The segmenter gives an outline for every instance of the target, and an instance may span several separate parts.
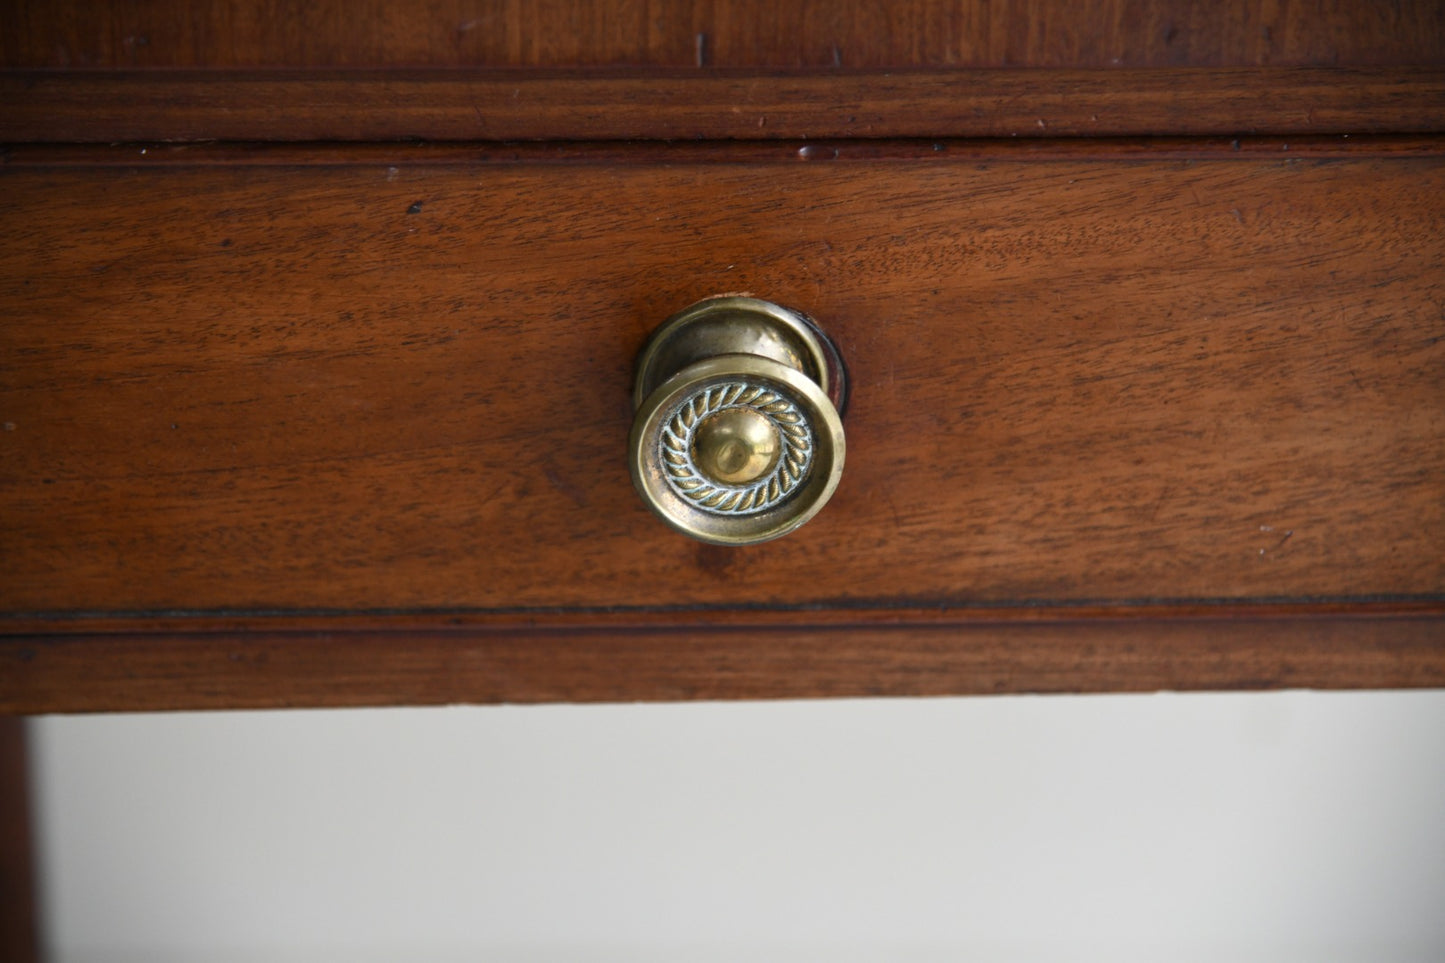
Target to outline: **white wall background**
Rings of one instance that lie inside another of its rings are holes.
[[[1038,697],[797,703],[518,707],[49,718],[36,722],[36,762],[49,936],[56,961],[657,960],[1010,960],[1440,961],[1445,958],[1445,692],[1293,694]]]

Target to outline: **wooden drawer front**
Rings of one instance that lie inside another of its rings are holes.
[[[1144,603],[1438,601],[1445,587],[1445,166],[1437,156],[1311,155],[1279,150],[1082,158],[982,147],[870,162],[797,162],[793,147],[731,163],[656,150],[639,158],[509,163],[456,151],[392,149],[352,155],[119,148],[70,164],[18,156],[0,173],[0,300],[8,312],[0,332],[0,606],[13,620],[94,615],[488,612],[713,608],[891,608]],[[670,532],[643,509],[626,475],[631,361],[648,331],[676,308],[720,291],[748,291],[813,313],[837,340],[851,371],[847,466],[834,501],[802,531],[748,550],[705,547]]]

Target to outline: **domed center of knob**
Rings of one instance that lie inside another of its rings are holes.
[[[767,417],[750,408],[728,408],[708,416],[698,427],[694,435],[693,452],[695,463],[704,475],[716,482],[734,485],[748,484],[761,478],[773,469],[779,458],[781,443],[778,431]]]

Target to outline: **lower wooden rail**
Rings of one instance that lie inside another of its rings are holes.
[[[0,710],[21,713],[324,706],[818,698],[1018,693],[1287,688],[1397,688],[1445,686],[1445,601],[1410,604],[1331,606],[1245,606],[1217,609],[1141,607],[1086,611],[795,613],[630,614],[491,619],[450,616],[299,619],[293,628],[265,627],[265,619],[208,620],[189,630],[176,619],[130,630],[113,621],[104,630],[0,636]]]

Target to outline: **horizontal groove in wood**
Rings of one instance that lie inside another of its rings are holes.
[[[1063,601],[963,606],[944,603],[926,607],[840,600],[803,608],[736,605],[725,608],[578,608],[545,610],[397,611],[376,610],[260,612],[83,613],[20,613],[0,615],[0,637],[35,635],[192,635],[249,632],[371,632],[441,634],[451,631],[670,631],[719,628],[804,629],[879,627],[883,626],[932,628],[1111,621],[1148,621],[1165,626],[1176,621],[1246,621],[1317,620],[1335,617],[1379,619],[1445,617],[1445,595],[1407,599],[1263,600],[1218,600],[1075,602]]]
[[[1307,135],[1342,133],[1433,133],[1445,130],[1445,70],[1438,67],[1290,68],[1180,68],[797,73],[636,71],[516,73],[450,71],[174,72],[21,71],[0,73],[0,142],[67,142],[270,140],[279,141],[733,139]]]
[[[1439,617],[1117,620],[807,628],[686,627],[621,630],[485,630],[279,633],[256,631],[211,634],[0,637],[0,712],[21,713],[328,706],[918,696],[1037,692],[1150,691],[1163,689],[1396,688],[1445,686],[1445,620]]]
[[[416,166],[658,164],[804,164],[986,161],[992,163],[1041,163],[1051,161],[1107,160],[1111,161],[1341,159],[1427,157],[1445,154],[1445,135],[1338,135],[1297,137],[1011,138],[834,140],[814,139],[804,142],[754,141],[605,141],[478,143],[440,142],[330,144],[245,142],[237,143],[23,144],[0,147],[0,166],[11,167],[263,167],[403,165]]]

